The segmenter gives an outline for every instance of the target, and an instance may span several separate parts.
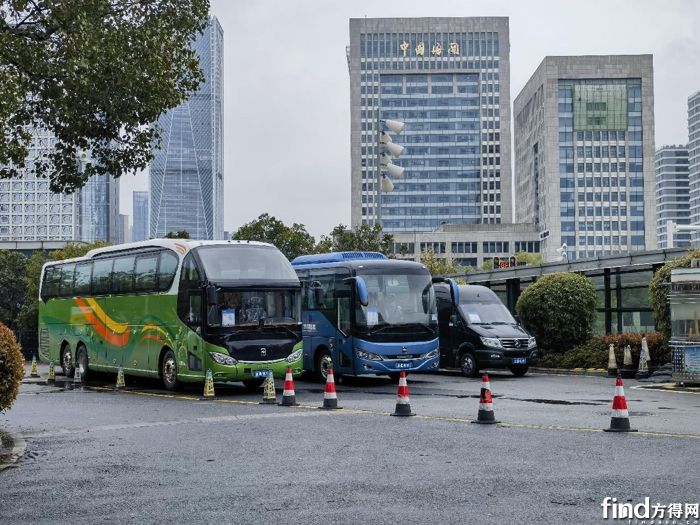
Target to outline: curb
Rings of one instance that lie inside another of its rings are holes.
[[[562,375],[585,376],[592,376],[607,377],[607,369],[590,368],[586,369],[582,368],[567,369],[549,368],[531,367],[530,370],[536,373],[551,375]]]
[[[13,442],[13,447],[9,455],[0,465],[0,472],[13,466],[24,454],[26,450],[26,442],[23,436],[19,433],[3,432],[11,438]]]

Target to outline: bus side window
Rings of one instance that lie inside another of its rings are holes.
[[[133,293],[134,269],[135,256],[131,256],[129,257],[122,257],[114,260],[112,283],[113,293]]]
[[[73,284],[74,276],[75,264],[68,264],[61,267],[61,275],[59,295],[64,296],[73,296]]]
[[[74,280],[74,288],[73,293],[78,296],[83,295],[90,295],[90,287],[93,265],[92,263],[87,263],[85,264],[80,264],[76,266]]]
[[[93,265],[92,284],[92,295],[102,295],[109,294],[111,287],[111,281],[113,261],[112,259],[107,259],[103,260],[96,260]]]
[[[178,296],[178,316],[189,326],[194,329],[201,326],[202,318],[202,292],[200,280],[200,275],[193,257],[191,253],[186,256],[182,268]]]
[[[44,302],[59,295],[61,274],[61,266],[53,266],[47,268],[44,274],[44,281],[42,287],[41,295]]]
[[[158,273],[158,291],[168,291],[172,284],[178,265],[178,258],[172,253],[168,251],[160,253],[160,263]]]
[[[158,254],[151,255],[139,257],[136,259],[135,276],[135,292],[156,292],[156,274],[158,259]]]
[[[305,286],[305,309],[312,310],[333,310],[335,297],[335,272],[325,270],[324,273],[318,273],[310,272],[308,280],[309,286]],[[314,290],[310,283],[319,282],[325,295],[325,300],[323,304],[316,304]]]

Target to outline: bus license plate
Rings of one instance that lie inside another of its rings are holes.
[[[526,364],[526,358],[512,358],[512,364]]]
[[[411,367],[411,363],[407,362],[403,363],[396,363],[396,368],[399,369],[408,369]]]
[[[253,378],[263,378],[272,377],[272,371],[270,370],[254,370],[253,373]]]

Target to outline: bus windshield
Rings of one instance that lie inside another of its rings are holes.
[[[281,324],[296,324],[300,321],[301,315],[300,290],[277,290],[273,291],[261,290],[247,290],[223,290],[218,293],[218,301],[221,308],[222,320],[221,327],[248,326],[259,326],[261,319],[264,325]]]
[[[197,252],[203,265],[205,273],[208,279],[214,282],[241,281],[298,281],[296,274],[290,263],[279,250],[271,246],[236,244],[204,246],[197,248]]]
[[[436,324],[437,319],[434,292],[431,276],[425,269],[414,270],[408,269],[401,269],[390,272],[366,270],[357,274],[365,280],[368,293],[368,306],[362,306],[357,299],[356,321],[357,325],[369,328],[384,325],[403,325],[416,324],[427,325]]]

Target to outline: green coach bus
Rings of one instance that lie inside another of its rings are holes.
[[[176,390],[182,383],[203,382],[209,368],[215,381],[241,381],[249,389],[259,388],[267,374],[283,379],[287,366],[291,367],[294,375],[302,374],[301,285],[289,261],[272,245],[249,241],[202,241],[156,239],[92,250],[84,257],[48,263],[43,267],[39,306],[39,354],[41,360],[59,362],[66,375],[71,378],[79,365],[86,380],[92,371],[117,372],[120,365],[126,375],[160,378],[167,390]]]

